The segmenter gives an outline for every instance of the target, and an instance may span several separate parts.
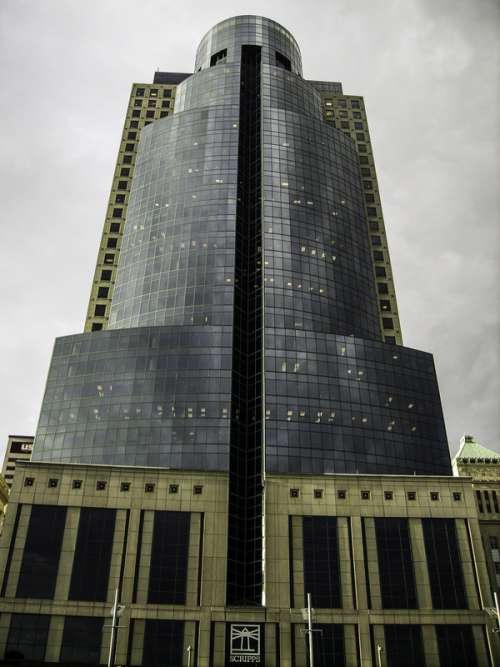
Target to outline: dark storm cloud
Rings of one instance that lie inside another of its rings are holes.
[[[54,336],[81,331],[124,113],[132,81],[149,81],[155,68],[191,71],[195,48],[202,35],[219,20],[238,13],[265,14],[290,28],[302,48],[305,77],[343,81],[346,92],[365,96],[381,188],[405,344],[435,353],[451,449],[454,453],[461,433],[470,431],[485,445],[500,450],[499,397],[499,124],[499,5],[492,1],[422,0],[414,2],[363,1],[218,2],[102,1],[83,3],[70,0],[4,0],[0,6],[1,105],[3,110],[1,175],[2,209],[1,235],[3,288],[1,440],[9,433],[34,433]]]

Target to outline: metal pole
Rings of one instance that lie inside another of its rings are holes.
[[[379,644],[377,644],[377,655],[378,667],[382,667],[382,660],[381,656],[382,652],[382,646]]]
[[[192,648],[190,644],[187,648],[188,659],[187,666],[187,667],[191,667],[191,654]]]
[[[113,667],[113,659],[115,639],[116,628],[117,622],[118,600],[118,587],[115,590],[114,604],[112,610],[112,620],[111,631],[109,652],[108,659],[108,667]]]
[[[493,592],[495,604],[497,615],[498,628],[500,631],[500,608],[498,596],[497,592]]]
[[[307,592],[307,600],[308,622],[308,627],[309,649],[309,659],[310,667],[314,667],[313,641],[312,619],[311,600],[311,594]]]

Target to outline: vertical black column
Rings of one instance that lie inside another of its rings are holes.
[[[230,463],[227,604],[256,605],[261,604],[262,586],[262,352],[261,204],[260,70],[261,58],[261,46],[242,46],[241,63],[238,167],[238,195],[236,229],[236,248],[234,321]]]

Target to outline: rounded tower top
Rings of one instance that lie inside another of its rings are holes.
[[[282,67],[302,76],[302,65],[300,49],[292,34],[280,24],[265,17],[249,15],[243,15],[227,19],[217,24],[204,35],[197,50],[195,64],[195,73],[221,63],[233,63],[240,62],[241,56],[241,46],[246,45],[253,45],[262,47],[261,63]]]

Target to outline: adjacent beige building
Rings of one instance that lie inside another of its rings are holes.
[[[0,534],[1,534],[3,527],[5,516],[7,506],[9,497],[9,487],[3,476],[4,475],[0,475]]]
[[[371,142],[367,114],[363,97],[343,94],[341,85],[322,81],[313,83],[321,95],[323,107],[323,116],[326,121],[352,138],[358,150],[365,200],[365,208],[368,221],[370,242],[377,288],[381,330],[385,341],[402,345],[403,343],[394,283],[376,170],[373,150]]]
[[[133,83],[126,114],[100,243],[84,328],[86,332],[106,329],[109,318],[109,311],[114,289],[115,279],[128,204],[131,183],[134,172],[137,150],[142,129],[157,119],[166,117],[173,112],[177,85],[191,74],[156,72],[153,83]]]
[[[483,446],[475,440],[474,436],[465,435],[461,438],[459,451],[453,460],[453,471],[455,475],[472,477],[472,485],[479,521],[491,586],[492,590],[500,593],[500,454]]]

